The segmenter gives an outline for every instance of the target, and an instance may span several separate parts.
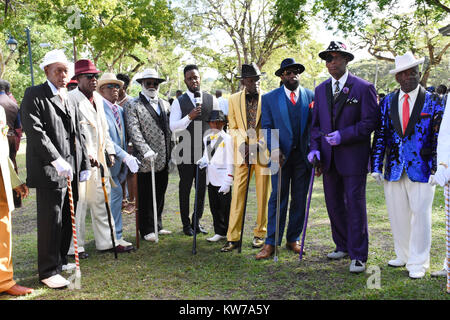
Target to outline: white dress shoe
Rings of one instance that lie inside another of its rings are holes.
[[[162,229],[158,231],[158,234],[161,235],[167,235],[172,234],[172,232],[168,230]]]
[[[144,236],[145,241],[146,240],[149,241],[156,242],[156,235],[155,233],[151,233]]]
[[[419,279],[424,277],[425,276],[425,272],[421,271],[410,271],[409,273],[409,277],[413,279]]]
[[[40,281],[42,282],[50,288],[55,289],[64,287],[69,285],[71,283],[63,277],[60,275],[58,274],[42,280]]]
[[[359,260],[352,260],[349,268],[350,272],[355,273],[360,273],[365,271],[365,263]]]
[[[76,264],[74,263],[67,263],[69,264],[62,265],[62,271],[70,271],[76,269]]]
[[[446,269],[441,269],[443,270],[436,271],[431,273],[431,276],[434,277],[447,277],[447,273],[448,273]]]
[[[334,251],[330,253],[327,256],[329,259],[338,260],[343,258],[347,256],[348,256],[348,254],[347,252],[339,251]]]
[[[132,246],[133,244],[129,242],[125,241],[122,237],[122,239],[117,240],[118,245],[121,245],[125,247]]]
[[[405,262],[397,258],[396,259],[390,260],[389,259],[388,266],[395,267],[403,267],[407,264]]]
[[[226,238],[226,236],[222,236],[217,234],[213,235],[215,236],[205,239],[209,242],[216,242]]]

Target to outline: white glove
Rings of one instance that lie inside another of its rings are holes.
[[[219,193],[227,194],[230,191],[232,183],[233,183],[233,178],[229,176],[227,176],[224,181],[223,185],[220,188],[218,192]]]
[[[153,150],[149,150],[148,152],[144,154],[144,158],[150,158],[150,160],[152,160],[156,159],[157,153],[156,154]]]
[[[450,169],[443,166],[439,165],[435,174],[430,176],[428,183],[433,186],[437,185],[438,184],[442,187],[449,181],[450,177]]]
[[[383,181],[383,175],[380,173],[374,172],[370,175],[377,181],[375,182],[379,185],[382,185]]]
[[[132,173],[136,173],[139,169],[140,160],[129,154],[124,158],[123,162],[124,161]]]
[[[63,159],[64,158],[59,157],[59,158],[51,162],[51,164],[55,167],[57,171],[59,176],[62,176],[70,179],[71,182],[73,178],[73,170],[70,164]]]
[[[80,172],[80,175],[79,182],[83,182],[89,180],[89,179],[91,175],[91,171],[89,170],[84,170]]]
[[[204,157],[203,157],[199,159],[196,164],[198,165],[199,169],[203,169],[207,167],[208,166],[208,162],[206,158]]]

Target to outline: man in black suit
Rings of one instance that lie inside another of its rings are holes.
[[[27,185],[31,188],[36,188],[38,251],[38,264],[39,280],[51,288],[61,288],[67,286],[70,282],[60,275],[61,271],[74,268],[74,264],[67,264],[67,254],[72,236],[70,209],[67,188],[67,178],[71,179],[75,206],[78,197],[77,188],[78,182],[88,179],[90,166],[88,157],[84,147],[84,138],[80,131],[78,110],[68,103],[65,86],[68,80],[68,62],[62,50],[52,50],[46,54],[40,66],[46,75],[47,81],[42,84],[27,88],[22,101],[20,110],[23,127],[27,137],[26,161],[27,171]]]

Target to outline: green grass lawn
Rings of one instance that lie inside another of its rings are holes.
[[[120,254],[116,261],[112,253],[101,253],[96,250],[89,215],[87,221],[86,250],[89,254],[89,259],[81,260],[82,290],[51,290],[38,281],[35,189],[30,190],[30,196],[24,200],[23,207],[13,212],[13,259],[15,278],[20,284],[34,288],[35,292],[29,296],[17,298],[0,294],[0,300],[14,299],[35,300],[101,300],[105,299],[136,300],[146,299],[227,300],[312,300],[332,299],[337,300],[415,299],[422,300],[450,300],[450,295],[446,293],[446,278],[431,278],[428,272],[424,279],[416,280],[409,279],[407,271],[403,268],[389,268],[386,261],[394,257],[392,235],[384,201],[383,189],[369,177],[367,188],[367,205],[369,225],[369,247],[368,272],[360,274],[350,274],[348,270],[350,260],[328,261],[325,255],[334,249],[329,222],[325,206],[321,177],[315,181],[303,260],[299,261],[298,256],[285,249],[285,238],[282,243],[277,264],[273,259],[257,261],[253,258],[259,250],[251,248],[256,211],[256,200],[254,178],[250,187],[242,252],[221,253],[220,249],[224,242],[210,244],[205,239],[213,234],[212,219],[207,199],[202,223],[211,232],[207,235],[198,235],[197,240],[197,255],[192,255],[192,238],[183,235],[178,203],[178,174],[176,170],[170,175],[163,218],[164,228],[174,231],[172,235],[160,236],[158,244],[141,240],[139,250],[128,254]],[[437,187],[433,209],[431,271],[441,269],[445,253],[445,221],[443,188]],[[135,216],[124,215],[124,239],[135,243]],[[26,144],[22,143],[18,160],[20,175],[24,180],[26,174],[24,154]],[[192,205],[194,196],[192,191]]]

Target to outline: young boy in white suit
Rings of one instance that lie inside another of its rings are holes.
[[[216,242],[226,238],[228,226],[231,200],[231,194],[230,190],[233,182],[233,177],[234,169],[233,162],[234,156],[233,141],[230,135],[223,131],[223,128],[226,123],[226,118],[224,114],[221,110],[213,110],[208,121],[211,129],[206,132],[203,141],[205,147],[203,156],[197,163],[200,169],[206,168],[207,172],[207,179],[208,193],[210,208],[212,214],[215,234],[213,237],[206,239],[210,242]]]

